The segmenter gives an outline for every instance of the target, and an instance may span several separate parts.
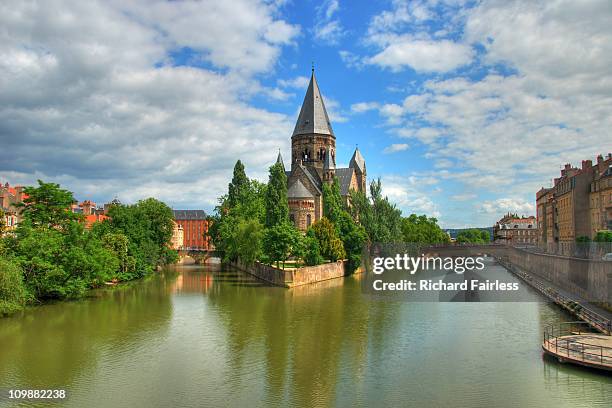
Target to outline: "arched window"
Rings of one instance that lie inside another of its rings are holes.
[[[309,214],[307,214],[306,221],[307,226],[308,228],[311,224],[311,215]]]

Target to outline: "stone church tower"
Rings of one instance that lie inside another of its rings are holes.
[[[291,221],[301,230],[305,230],[314,222],[318,220],[323,216],[322,200],[322,183],[332,183],[334,178],[338,178],[342,195],[346,200],[350,190],[365,191],[366,185],[366,171],[365,160],[357,148],[354,153],[348,168],[336,168],[336,140],[313,69],[308,88],[291,138],[292,146],[291,169],[286,171],[288,182],[288,198]],[[280,151],[276,161],[285,167]]]

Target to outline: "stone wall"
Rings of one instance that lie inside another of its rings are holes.
[[[545,279],[567,291],[578,295],[589,301],[606,303],[612,306],[612,262],[575,258],[539,253],[533,253],[515,248],[508,248],[508,255],[509,261],[524,270]]]
[[[337,262],[305,267],[287,271],[263,264],[257,262],[253,265],[247,266],[241,262],[233,263],[231,265],[258,278],[276,286],[286,287],[288,288],[342,277],[346,275],[345,270],[345,261],[337,261]]]

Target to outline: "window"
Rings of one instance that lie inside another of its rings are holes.
[[[309,214],[307,214],[307,226],[308,228],[311,224],[311,215]]]

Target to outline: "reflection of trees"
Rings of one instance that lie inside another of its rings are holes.
[[[71,383],[96,366],[97,362],[103,353],[123,350],[136,340],[142,341],[144,331],[147,339],[159,336],[168,326],[172,311],[171,299],[167,294],[170,289],[170,283],[153,275],[150,282],[139,282],[99,291],[94,294],[94,299],[71,302],[62,302],[29,309],[24,314],[1,320],[0,332],[0,387],[17,386],[24,388],[70,388]]]
[[[265,366],[265,400],[269,403],[278,403],[289,398],[290,405],[303,406],[321,405],[326,406],[334,405],[339,382],[361,382],[370,341],[383,342],[393,320],[386,316],[399,306],[394,302],[373,302],[363,295],[357,277],[338,279],[290,289],[267,287],[237,272],[229,272],[216,275],[214,289],[208,293],[210,301],[220,313],[220,318],[227,330],[226,338],[231,359],[229,368],[236,383],[231,386],[240,387],[239,381],[253,368],[245,360],[253,361],[253,353],[262,355]]]

